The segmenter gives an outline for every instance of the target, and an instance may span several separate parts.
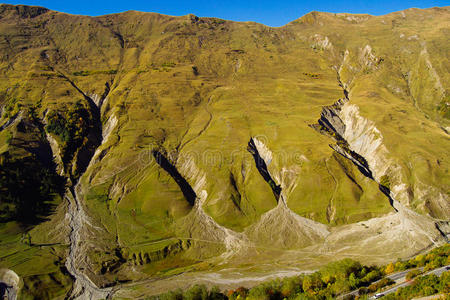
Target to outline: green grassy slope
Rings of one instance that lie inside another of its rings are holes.
[[[354,165],[328,147],[332,140],[308,126],[317,122],[323,107],[345,96],[337,76],[350,93],[351,103],[358,106],[361,116],[372,121],[381,133],[390,158],[400,167],[398,175],[409,195],[401,203],[424,215],[448,221],[449,165],[449,81],[448,40],[450,12],[448,8],[412,9],[383,16],[335,14],[313,12],[278,29],[254,23],[242,23],[192,16],[175,17],[133,11],[99,17],[75,16],[33,7],[0,5],[0,127],[22,110],[23,118],[0,130],[0,154],[8,152],[12,157],[40,159],[32,150],[19,146],[31,143],[46,145],[47,157],[52,155],[45,133],[51,134],[63,152],[63,173],[68,186],[81,175],[79,150],[91,138],[83,126],[93,122],[93,113],[84,121],[72,112],[78,103],[87,110],[91,109],[85,96],[96,101],[101,98],[100,121],[104,130],[110,125],[111,132],[98,149],[99,153],[82,178],[86,210],[94,223],[105,230],[98,242],[103,248],[88,252],[97,282],[107,284],[121,280],[139,279],[173,270],[184,271],[186,267],[203,269],[202,259],[220,254],[223,248],[208,241],[195,241],[195,229],[185,227],[193,209],[172,177],[155,163],[152,151],[157,150],[165,154],[191,185],[207,192],[202,209],[221,226],[240,232],[257,222],[263,214],[277,206],[277,200],[257,169],[246,144],[256,135],[273,152],[268,171],[280,175],[283,169],[293,173],[286,203],[294,213],[332,227],[361,221],[393,212],[388,200],[375,182],[363,176]],[[32,227],[22,227],[15,219],[0,224],[0,266],[15,269],[29,287],[37,280],[35,275],[57,274],[61,294],[70,287],[63,265],[68,243],[64,215],[66,208],[63,193],[49,195],[58,207],[49,212],[48,220]],[[70,121],[65,130],[71,134],[69,139],[48,130],[49,117],[53,112]],[[51,246],[25,245],[19,238],[28,231],[32,239]],[[43,234],[56,224],[62,228],[56,234]],[[200,175],[189,177],[196,172],[186,167],[192,161]],[[22,123],[29,123],[34,129],[23,130]],[[26,266],[29,260],[35,261],[33,270]],[[196,242],[204,251],[191,250]],[[131,265],[142,273],[129,273]]]

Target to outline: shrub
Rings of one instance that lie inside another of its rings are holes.
[[[385,298],[388,299],[397,299],[401,300],[405,299],[411,299],[416,297],[420,297],[434,295],[440,293],[448,294],[448,289],[449,283],[447,278],[447,274],[443,273],[440,278],[433,274],[421,277],[417,277],[414,281],[412,285],[402,288],[401,288],[394,294],[387,295]]]
[[[298,276],[297,277],[289,278],[284,279],[281,286],[281,293],[283,297],[288,297],[294,295],[303,291],[302,288],[303,281],[302,277]]]
[[[439,290],[444,293],[448,295],[449,293],[450,295],[450,271],[447,271],[443,273],[440,278],[440,285]]]
[[[413,270],[409,272],[406,276],[406,280],[408,280],[408,281],[414,278],[423,273],[422,271],[417,269],[418,270]]]
[[[362,287],[358,289],[358,294],[361,295],[368,294],[369,291],[368,288],[364,287]]]
[[[375,292],[384,287],[392,284],[396,282],[389,278],[384,278],[379,281],[371,284],[368,288],[368,289],[371,293]]]
[[[178,290],[168,292],[157,297],[152,297],[149,299],[167,300],[182,300],[183,298],[183,291],[180,289],[176,289]]]
[[[310,293],[310,294],[314,294],[316,293],[324,287],[324,284],[320,277],[320,274],[316,272],[307,276],[303,279],[302,287],[304,291]]]
[[[385,273],[388,274],[390,274],[394,272],[395,271],[395,267],[393,263],[389,263],[386,267],[385,269]]]
[[[432,261],[429,262],[425,265],[424,270],[425,271],[433,270],[433,269],[441,267],[445,265],[447,258],[448,257],[442,256],[434,256]]]
[[[207,289],[206,286],[202,285],[194,285],[183,295],[183,299],[188,300],[204,300],[208,299],[208,294],[209,294]]]
[[[224,300],[228,298],[224,295],[224,294],[220,292],[219,288],[215,286],[216,287],[213,287],[209,293],[208,299],[215,300]]]
[[[270,296],[265,286],[256,286],[250,290],[248,294],[247,299],[252,300],[270,300]]]
[[[361,282],[365,284],[368,284],[377,280],[381,278],[382,276],[381,272],[377,269],[375,270],[370,271],[367,275],[362,278]]]
[[[11,98],[5,105],[3,110],[3,114],[2,117],[7,118],[9,118],[15,116],[20,110],[23,106],[20,100],[19,100],[15,98]]]
[[[229,297],[229,299],[237,299],[237,298],[241,299],[245,299],[247,296],[249,291],[247,288],[243,287],[240,287],[235,290],[228,293]]]

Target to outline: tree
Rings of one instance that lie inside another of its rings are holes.
[[[240,287],[235,290],[236,291],[231,291],[228,293],[229,297],[229,299],[245,299],[247,296],[249,291],[247,288],[243,287]]]
[[[294,295],[294,294],[302,292],[302,283],[303,283],[302,279],[299,275],[298,277],[288,278],[284,280],[283,280],[281,288],[281,293],[283,297],[288,297]]]
[[[195,285],[189,289],[183,296],[183,299],[188,300],[207,300],[208,298],[208,291],[205,285]]]
[[[395,267],[393,263],[392,262],[390,263],[386,266],[385,271],[386,274],[390,274],[394,272],[395,271]]]
[[[321,279],[319,273],[314,273],[310,275],[309,275],[304,278],[302,286],[304,291],[309,293],[314,294],[320,290],[322,287],[323,289],[324,284]]]
[[[367,275],[362,278],[362,282],[367,284],[377,280],[381,278],[382,276],[381,272],[378,270],[371,270]]]
[[[418,270],[413,270],[409,272],[408,273],[406,276],[406,280],[410,280],[416,277],[422,273],[422,271]]]
[[[61,194],[64,187],[64,179],[56,174],[54,171],[39,162],[35,156],[30,156],[19,159],[13,159],[8,155],[4,155],[3,165],[0,169],[0,222],[7,222],[13,220],[18,221],[24,225],[31,225],[39,222],[50,213],[53,208],[51,201],[56,194]]]
[[[354,273],[351,273],[348,280],[349,280],[349,283],[352,289],[357,287],[359,284],[359,280]]]

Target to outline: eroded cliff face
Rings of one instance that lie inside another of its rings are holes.
[[[422,198],[430,189],[423,185],[417,184],[413,186],[409,186],[405,177],[405,173],[400,164],[390,157],[389,152],[383,142],[383,136],[372,121],[360,115],[358,106],[352,104],[347,97],[339,100],[331,106],[324,107],[317,125],[313,125],[313,127],[333,138],[337,143],[331,146],[334,150],[354,163],[364,175],[376,181],[379,185],[382,192],[386,194],[393,207],[397,210],[409,205],[413,200],[411,194],[407,191],[414,189]],[[435,190],[436,196],[429,198],[430,207],[432,205],[449,208],[448,196]],[[432,209],[427,212],[436,218],[442,215],[435,215]],[[445,219],[449,216],[444,212]]]
[[[408,206],[411,201],[410,196],[407,191],[407,186],[404,182],[402,167],[392,159],[387,148],[383,142],[383,136],[372,121],[361,116],[358,107],[350,102],[349,95],[347,91],[344,98],[331,105],[323,108],[318,124],[311,126],[320,132],[336,140],[336,145],[330,145],[335,151],[349,160],[366,176],[377,183],[391,205],[395,209],[395,213],[384,217],[371,219],[366,222],[360,222],[356,224],[342,227],[329,236],[324,244],[324,248],[335,252],[339,245],[358,237],[361,242],[350,247],[349,251],[363,247],[385,247],[389,244],[396,251],[400,251],[402,243],[407,241],[411,245],[409,249],[410,253],[426,248],[430,242],[435,244],[442,240],[448,240],[448,231],[446,225],[433,218],[421,215],[415,212]],[[392,239],[403,242],[398,243],[392,243]],[[371,235],[376,231],[378,236]]]

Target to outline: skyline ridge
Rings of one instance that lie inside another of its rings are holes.
[[[162,7],[143,8],[139,5],[133,6],[133,0],[129,6],[123,7],[108,8],[103,10],[90,11],[82,10],[78,8],[74,9],[69,7],[65,8],[49,5],[51,3],[35,3],[38,2],[53,2],[51,1],[28,1],[28,3],[20,3],[2,2],[1,5],[17,5],[41,7],[54,11],[71,15],[77,15],[95,17],[131,12],[152,13],[175,17],[180,17],[190,15],[194,15],[199,17],[212,18],[216,18],[229,21],[238,22],[252,22],[262,24],[269,27],[282,27],[295,21],[304,16],[314,12],[333,14],[347,14],[358,15],[381,16],[387,15],[411,9],[416,9],[425,10],[439,8],[448,8],[447,3],[434,1],[434,3],[429,5],[415,5],[412,2],[410,6],[394,7],[380,11],[375,11],[368,8],[366,10],[359,8],[353,8],[350,6],[345,9],[336,10],[331,7],[321,7],[318,5],[298,10],[294,9],[294,11],[278,13],[279,17],[273,17],[269,20],[264,11],[260,12],[255,12],[251,14],[248,11],[240,12],[244,16],[234,16],[222,11],[214,12],[214,10],[210,12],[204,12],[195,7],[183,9],[178,12],[174,10],[168,10]],[[273,15],[277,13],[275,9]],[[84,5],[78,5],[81,7]]]

